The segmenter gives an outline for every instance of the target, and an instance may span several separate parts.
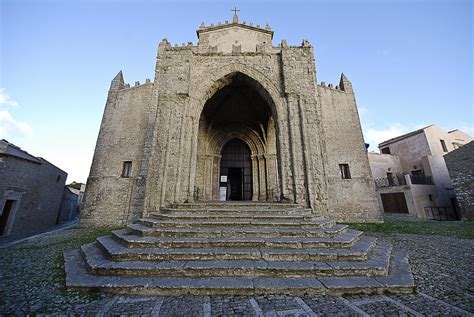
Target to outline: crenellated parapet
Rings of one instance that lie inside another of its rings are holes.
[[[109,91],[117,91],[125,89],[131,89],[147,85],[149,85],[153,84],[150,79],[145,79],[145,83],[141,84],[140,81],[135,81],[133,88],[129,83],[125,83],[124,80],[122,71],[120,71],[114,78],[111,83]]]
[[[158,59],[161,54],[172,53],[184,53],[188,52],[194,55],[202,55],[206,56],[213,55],[234,55],[253,56],[269,54],[279,54],[285,49],[306,49],[312,53],[313,48],[307,39],[303,39],[301,45],[288,45],[287,41],[283,40],[277,46],[273,46],[272,40],[273,36],[273,32],[268,24],[263,29],[260,25],[254,26],[252,23],[248,24],[245,22],[239,24],[235,18],[233,23],[226,22],[215,25],[205,26],[203,22],[197,31],[198,37],[198,43],[194,44],[190,42],[179,44],[177,43],[171,44],[166,37],[160,43],[158,49]]]
[[[351,83],[344,74],[342,72],[339,84],[335,86],[331,83],[327,84],[323,81],[318,84],[318,87],[325,89],[334,90],[332,91],[340,92],[353,93],[352,85]]]

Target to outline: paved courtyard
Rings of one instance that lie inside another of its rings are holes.
[[[72,229],[52,233],[0,250],[0,315],[13,315],[24,316],[28,315],[141,316],[354,316],[474,316],[474,287],[473,283],[474,259],[474,239],[462,239],[456,234],[456,228],[469,231],[473,228],[471,224],[451,223],[445,226],[441,223],[419,222],[424,233],[429,232],[433,226],[432,234],[395,234],[391,232],[366,232],[392,244],[397,249],[408,250],[417,288],[417,293],[404,295],[322,296],[260,296],[256,297],[234,296],[189,296],[167,297],[121,296],[90,291],[67,291],[64,286],[64,278],[62,256],[63,251],[73,249],[84,243],[93,240],[95,236],[107,234],[107,230],[100,231]],[[440,235],[437,228],[446,228],[454,231],[453,235]],[[411,219],[392,217],[393,223],[402,225]]]

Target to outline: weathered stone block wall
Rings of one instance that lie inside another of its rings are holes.
[[[13,191],[20,194],[17,203],[14,221],[12,226],[10,235],[4,237],[0,237],[0,242],[7,239],[12,240],[18,239],[53,227],[56,223],[58,218],[65,182],[68,174],[42,158],[37,159],[42,163],[37,163],[13,157],[5,156],[0,156],[0,208],[3,209],[6,200],[9,199],[9,193]]]
[[[84,199],[84,206],[80,223],[83,227],[89,224],[112,225],[126,224],[133,197],[135,185],[138,179],[143,157],[145,139],[148,122],[149,109],[153,101],[153,83],[148,83],[130,88],[119,82],[116,86],[113,82],[108,98],[98,138],[93,161],[87,184],[87,188]],[[122,177],[123,161],[132,161],[132,172],[131,177]]]
[[[289,179],[293,182],[294,201],[300,203],[311,206],[313,210],[324,213],[327,211],[327,192],[324,165],[323,135],[321,121],[321,109],[316,97],[316,71],[313,48],[304,40],[301,47],[287,47],[283,42],[281,54],[284,90],[288,106],[285,121],[281,125],[288,125],[288,143],[289,157],[291,164],[287,170]]]
[[[326,176],[328,184],[328,194],[329,210],[327,216],[334,219],[351,222],[382,221],[382,212],[377,201],[374,182],[371,173],[355,101],[355,97],[349,82],[347,81],[338,89],[318,85],[318,90],[322,111],[322,122],[324,129],[326,160]],[[342,179],[339,164],[349,164],[351,179]]]
[[[156,164],[150,167],[150,178],[158,181],[147,184],[145,214],[171,203],[188,201],[192,200],[195,187],[196,173],[205,168],[196,163],[198,141],[199,119],[205,103],[216,91],[225,86],[231,75],[238,72],[247,76],[256,82],[272,106],[272,112],[277,125],[278,141],[279,183],[281,187],[281,199],[293,201],[306,205],[310,205],[308,197],[316,197],[311,205],[322,210],[326,208],[323,164],[320,141],[321,137],[314,140],[313,135],[320,133],[315,88],[315,70],[312,49],[307,43],[302,47],[291,47],[273,48],[266,52],[221,53],[203,52],[203,48],[190,46],[173,47],[165,39],[160,45],[158,56],[155,83],[159,87],[157,121],[161,124],[156,126],[151,157]],[[198,175],[196,179],[201,180],[203,175]]]
[[[474,221],[474,145],[474,141],[471,142],[452,152],[444,156],[448,168],[459,205],[461,210],[462,220],[467,220]]]

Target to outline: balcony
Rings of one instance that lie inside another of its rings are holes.
[[[401,174],[397,174],[397,175],[385,178],[378,178],[374,180],[376,188],[392,187],[396,186],[400,186],[407,185],[406,182],[404,175]]]
[[[434,185],[431,176],[419,175],[410,175],[411,182],[412,184],[427,185]]]

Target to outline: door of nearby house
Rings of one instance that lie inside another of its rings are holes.
[[[404,193],[387,193],[385,194],[381,194],[381,196],[384,212],[391,213],[408,213],[408,209],[405,198]]]
[[[14,205],[15,201],[13,200],[6,200],[6,201],[1,214],[0,217],[0,236],[2,236],[6,234],[7,233],[6,231],[9,217]]]
[[[456,198],[455,197],[451,197],[450,199],[452,207],[454,220],[461,220],[461,214],[459,210],[459,204]]]

